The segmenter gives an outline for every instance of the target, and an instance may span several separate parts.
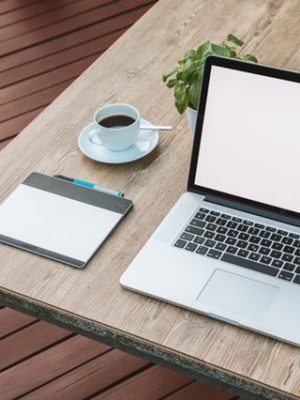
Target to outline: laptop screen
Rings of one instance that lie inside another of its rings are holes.
[[[212,64],[202,126],[201,139],[195,172],[194,185],[287,210],[300,213],[300,84],[296,82],[220,66]]]

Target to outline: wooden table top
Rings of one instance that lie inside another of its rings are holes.
[[[78,177],[124,191],[127,197],[134,201],[135,207],[84,270],[78,270],[4,245],[0,245],[0,301],[78,331],[150,357],[196,376],[218,381],[223,384],[254,395],[272,399],[300,398],[300,349],[122,289],[119,283],[120,276],[186,187],[191,145],[186,119],[177,113],[173,103],[173,95],[162,82],[161,76],[164,71],[175,64],[184,52],[208,39],[221,42],[230,32],[247,42],[246,51],[256,55],[260,62],[300,70],[300,37],[299,33],[300,3],[296,0],[263,1],[259,0],[214,0],[161,0],[89,68],[9,145],[0,154],[0,202],[32,171]],[[77,140],[80,130],[91,120],[94,110],[101,105],[113,102],[126,102],[137,106],[143,117],[157,124],[171,124],[175,130],[170,133],[161,133],[159,146],[144,159],[126,165],[109,165],[97,163],[83,156],[78,149]]]

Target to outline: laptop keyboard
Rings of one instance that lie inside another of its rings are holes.
[[[176,240],[174,246],[183,250],[206,256],[270,275],[285,280],[300,284],[300,235],[286,230],[281,230],[276,228],[240,218],[227,214],[205,208],[200,208],[182,231]]]

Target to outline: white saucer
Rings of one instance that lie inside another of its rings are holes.
[[[129,148],[123,151],[112,151],[103,146],[91,143],[88,138],[90,132],[95,129],[92,122],[83,128],[78,138],[78,146],[82,153],[91,159],[100,162],[112,164],[118,164],[132,162],[145,156],[154,150],[158,143],[159,138],[159,134],[157,130],[144,130],[140,131],[136,142]],[[148,121],[142,118],[141,119],[141,124],[151,127],[153,125]]]

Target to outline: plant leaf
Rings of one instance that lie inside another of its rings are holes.
[[[176,79],[172,79],[170,80],[166,83],[166,84],[168,88],[171,88],[175,86],[177,82],[177,81]]]
[[[189,102],[196,110],[198,107],[199,98],[200,84],[200,79],[197,79],[192,83],[188,89],[189,101]]]
[[[239,46],[241,46],[245,43],[232,34],[229,34],[227,37],[227,41],[228,41],[235,44]]]
[[[230,57],[230,51],[225,47],[219,45],[213,44],[211,46],[213,54],[220,55],[218,56]]]
[[[212,42],[208,41],[198,47],[197,52],[199,57],[201,61],[212,51],[211,48],[211,43]]]
[[[165,73],[164,73],[162,78],[164,82],[172,75],[176,72],[177,72],[177,68],[178,67],[174,68],[173,69],[168,71]]]
[[[254,56],[250,54],[245,54],[247,55],[244,55],[240,58],[243,60],[252,62],[257,63],[258,61],[255,56]]]
[[[185,61],[189,59],[193,60],[192,61],[198,58],[198,54],[196,50],[192,49],[190,50],[189,50],[184,54],[184,58],[183,58]]]

